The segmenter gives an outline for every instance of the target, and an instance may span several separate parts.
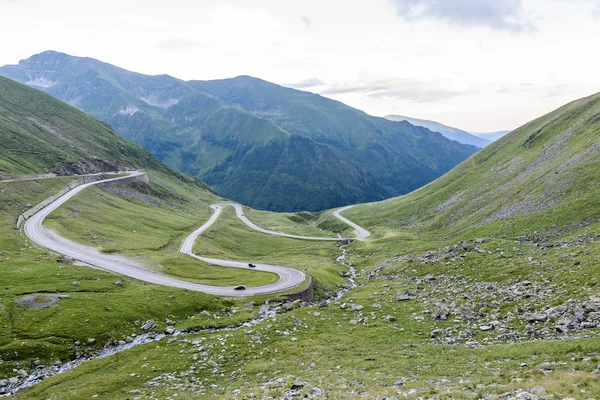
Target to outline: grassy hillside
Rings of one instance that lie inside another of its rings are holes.
[[[447,236],[506,235],[512,236],[530,234],[537,230],[558,232],[575,229],[597,221],[599,215],[600,182],[598,176],[600,165],[600,93],[569,104],[518,129],[482,150],[436,181],[408,195],[376,203],[358,206],[347,212],[348,216],[373,229],[382,237],[404,231],[416,232],[438,238]]]
[[[168,170],[148,152],[118,135],[107,125],[68,105],[56,100],[51,96],[0,76],[0,174],[24,174],[48,172],[54,168],[68,162],[74,162],[82,158],[95,158],[110,161],[124,168],[149,168],[164,172]]]
[[[95,60],[49,51],[34,56],[15,65],[0,67],[0,74],[38,88],[89,113],[111,125],[120,134],[141,145],[170,167],[200,178],[216,189],[219,194],[256,208],[281,211],[320,210],[353,203],[378,200],[408,192],[436,178],[475,152],[476,148],[447,140],[439,134],[407,124],[376,118],[338,102],[314,94],[286,88],[262,80],[244,76],[232,79],[204,82],[196,81],[184,82],[169,76],[145,76]]]

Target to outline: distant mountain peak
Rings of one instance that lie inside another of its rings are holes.
[[[474,135],[469,132],[445,125],[435,121],[413,118],[400,115],[388,115],[383,118],[394,121],[406,121],[413,125],[423,127],[435,132],[439,132],[445,137],[463,144],[469,144],[481,148],[486,146],[492,142],[488,140]]]

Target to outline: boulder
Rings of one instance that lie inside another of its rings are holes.
[[[151,330],[157,327],[157,325],[154,320],[148,320],[142,324],[141,329],[144,330]]]

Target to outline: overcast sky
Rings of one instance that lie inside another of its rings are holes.
[[[0,0],[0,65],[13,64],[36,53],[51,49],[75,55],[92,57],[135,71],[150,74],[166,73],[182,79],[210,79],[250,75],[280,84],[314,92],[336,99],[375,115],[399,114],[434,120],[471,131],[490,131],[515,128],[569,101],[600,91],[600,0],[230,0],[117,0]]]

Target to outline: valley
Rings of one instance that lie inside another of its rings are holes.
[[[514,130],[477,150],[406,122],[384,121],[324,97],[244,76],[226,80],[182,81],[166,76],[144,76],[94,60],[48,51],[16,66],[2,68],[3,74],[42,88],[49,93],[0,77],[0,395],[20,399],[294,399],[591,399],[600,397],[600,93],[573,101]],[[109,112],[98,88],[119,94]],[[186,133],[159,130],[173,118]],[[251,195],[226,196],[228,184]],[[213,166],[203,171],[195,157],[204,155]],[[104,113],[118,131],[94,118],[95,113]],[[216,179],[216,191],[197,177]],[[261,197],[256,193],[271,188],[275,197]],[[76,94],[68,105],[56,99]]]

